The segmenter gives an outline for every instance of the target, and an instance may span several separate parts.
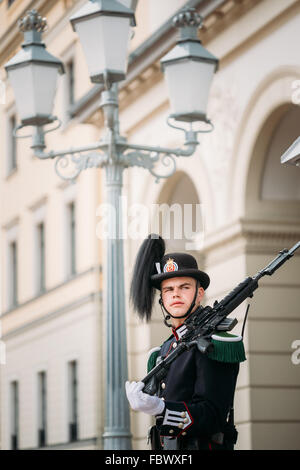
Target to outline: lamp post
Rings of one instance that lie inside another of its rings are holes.
[[[80,37],[92,82],[103,83],[100,106],[104,114],[105,126],[105,135],[100,141],[77,148],[45,152],[44,125],[58,120],[47,107],[41,111],[31,105],[38,100],[38,89],[33,86],[34,73],[27,74],[28,80],[25,84],[25,70],[36,65],[32,53],[37,49],[45,54],[45,48],[41,41],[41,34],[47,23],[34,11],[29,12],[20,22],[20,29],[35,39],[22,44],[23,51],[6,64],[6,69],[14,89],[21,122],[16,131],[27,125],[35,126],[32,147],[37,158],[44,159],[55,159],[55,170],[62,179],[74,181],[83,169],[94,167],[105,168],[107,201],[116,211],[109,215],[108,228],[109,236],[106,241],[105,281],[107,342],[106,340],[106,406],[105,427],[103,436],[105,449],[119,450],[131,448],[129,409],[124,390],[124,384],[127,377],[127,360],[123,252],[120,199],[122,188],[122,178],[124,169],[136,166],[147,169],[158,180],[171,176],[176,170],[176,157],[190,157],[198,145],[197,135],[199,131],[193,130],[193,121],[210,122],[205,115],[209,89],[218,61],[203,48],[196,36],[201,19],[194,9],[183,10],[174,20],[174,25],[180,29],[179,43],[161,61],[170,86],[173,119],[190,123],[189,129],[180,128],[184,133],[186,139],[182,148],[170,148],[130,144],[119,133],[118,98],[118,82],[126,77],[127,48],[132,28],[135,24],[134,11],[138,0],[89,0],[70,20],[73,28]],[[38,54],[38,65],[51,67],[63,73],[63,65],[51,56],[48,62]],[[41,85],[55,90],[56,78],[53,73],[48,75]],[[155,170],[158,162],[168,163],[171,169],[163,175]],[[193,75],[189,83],[183,86],[177,78],[185,75],[184,70]],[[32,90],[25,100],[24,91],[28,89]],[[65,174],[68,167],[72,170]]]

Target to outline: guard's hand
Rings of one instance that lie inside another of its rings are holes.
[[[142,392],[145,384],[142,382],[131,382],[131,384],[128,380],[125,384],[126,392],[127,397],[129,402],[132,409],[136,411],[140,411],[146,413],[150,415],[159,415],[164,411],[165,405],[164,401],[160,398],[156,396],[151,396]]]

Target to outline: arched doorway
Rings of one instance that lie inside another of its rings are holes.
[[[284,104],[272,112],[263,125],[255,143],[249,168],[246,188],[245,209],[245,214],[247,218],[258,219],[275,219],[295,221],[300,221],[300,172],[297,167],[286,165],[282,165],[280,161],[280,157],[284,152],[300,134],[300,107],[295,105],[288,104]]]
[[[249,376],[251,439],[253,449],[299,449],[300,413],[299,399],[300,385],[300,377],[299,370],[292,360],[292,345],[300,336],[300,258],[298,254],[271,277],[263,277],[250,310],[248,324],[248,364]],[[298,168],[280,165],[280,156],[300,134],[300,110],[298,106],[286,102],[272,111],[261,128],[254,145],[246,182],[244,224],[247,241],[246,254],[247,273],[254,273],[268,263],[280,249],[289,248],[300,238],[300,172]]]
[[[156,202],[157,212],[152,216],[157,219],[152,221],[152,227],[156,233],[160,233],[163,237],[166,243],[166,253],[171,252],[188,252],[196,258],[199,268],[204,268],[203,258],[199,253],[203,240],[205,228],[205,217],[197,190],[188,174],[182,171],[177,171],[173,176],[168,179],[159,194]],[[166,328],[162,327],[163,318],[161,310],[157,302],[153,314],[151,326],[152,344],[159,344],[168,337],[169,332]]]

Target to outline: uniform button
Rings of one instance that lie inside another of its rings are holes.
[[[165,383],[162,383],[161,386],[162,389],[165,389],[166,385]]]
[[[186,418],[182,421],[185,423],[187,423],[189,421],[188,418]]]
[[[182,418],[185,418],[186,416],[186,412],[182,412],[181,415]]]
[[[172,429],[168,432],[171,434],[175,433],[174,432],[174,430]]]
[[[180,428],[184,428],[182,427],[184,426],[182,422],[178,424],[179,429]]]
[[[165,398],[163,397],[160,398],[164,401],[165,401]]]
[[[176,348],[177,347],[177,343],[175,341],[173,344],[173,348]]]
[[[182,436],[185,436],[187,434],[184,430],[184,432],[182,432]]]

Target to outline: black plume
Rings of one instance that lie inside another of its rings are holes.
[[[156,269],[155,263],[160,262],[165,252],[165,242],[158,234],[150,234],[147,239],[144,240],[138,252],[133,272],[130,289],[130,298],[134,309],[142,319],[146,318],[146,321],[150,320],[155,292],[155,288],[151,284],[150,277],[157,272]]]

